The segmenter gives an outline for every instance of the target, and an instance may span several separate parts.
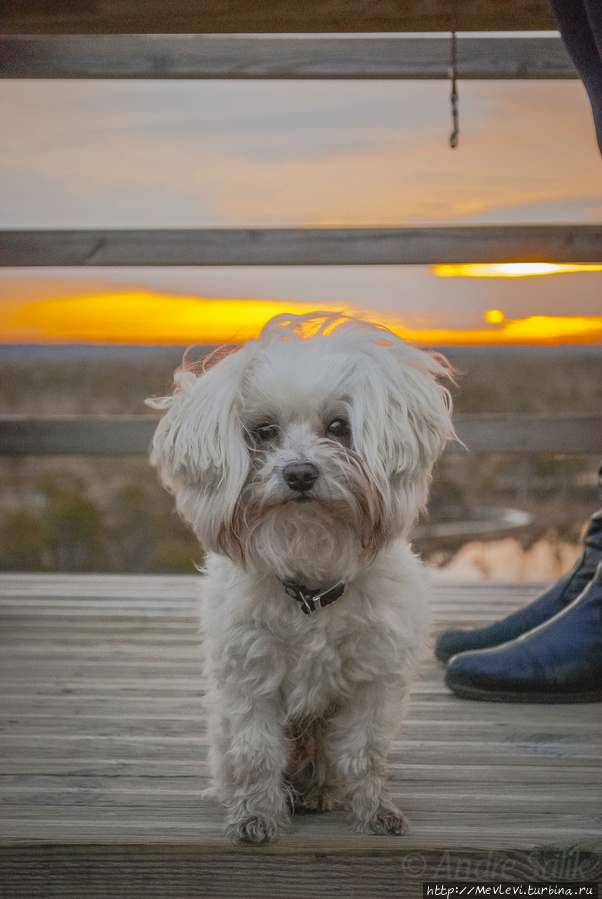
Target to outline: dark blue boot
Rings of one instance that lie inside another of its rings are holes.
[[[602,561],[592,580],[577,599],[552,618],[529,632],[501,646],[477,651],[461,653],[451,659],[446,672],[446,685],[459,696],[467,699],[508,702],[543,703],[583,702],[602,701]]]
[[[585,536],[583,553],[571,571],[558,580],[555,584],[530,604],[505,618],[489,626],[472,630],[447,630],[440,635],[437,641],[435,651],[437,658],[444,662],[458,653],[497,646],[514,639],[538,626],[556,615],[577,598],[588,583],[592,580],[598,564],[602,559],[602,509],[592,517]]]

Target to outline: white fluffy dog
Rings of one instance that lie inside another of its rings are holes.
[[[227,834],[232,841],[259,843],[276,837],[294,809],[319,810],[345,804],[358,831],[374,834],[402,834],[408,822],[389,797],[384,784],[386,757],[403,715],[404,703],[427,637],[429,618],[424,572],[408,546],[407,535],[426,499],[432,466],[448,439],[453,437],[450,394],[439,381],[449,375],[445,360],[408,345],[384,328],[340,316],[317,313],[308,316],[280,315],[268,323],[260,336],[201,372],[179,370],[174,395],[148,402],[165,413],[155,432],[151,457],[168,489],[175,494],[178,509],[207,551],[205,627],[208,647],[210,758],[216,793],[227,807]]]

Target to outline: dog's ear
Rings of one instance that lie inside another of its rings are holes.
[[[198,376],[189,370],[176,372],[174,394],[149,400],[146,404],[165,413],[156,428],[151,447],[151,463],[157,467],[165,486],[177,496],[179,508],[184,500],[201,491],[206,495],[218,494],[224,516],[232,511],[248,474],[249,458],[244,432],[240,417],[241,385],[247,363],[246,354],[242,351],[224,357],[218,364]],[[189,521],[190,513],[181,509]]]
[[[409,345],[391,335],[391,340],[374,342],[365,362],[359,386],[363,394],[352,403],[354,443],[355,447],[378,477],[389,482],[420,480],[427,482],[433,465],[448,440],[456,438],[451,419],[452,404],[450,392],[441,381],[451,378],[451,369],[443,357],[431,354]]]

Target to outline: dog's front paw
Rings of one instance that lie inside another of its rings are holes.
[[[231,843],[247,843],[258,845],[268,841],[275,840],[278,836],[278,829],[277,825],[274,821],[259,815],[255,815],[244,820],[230,823],[226,829],[226,836]]]
[[[374,816],[364,821],[358,821],[357,830],[362,833],[376,835],[403,835],[408,833],[410,829],[409,821],[402,812],[395,808],[385,807],[381,807]]]

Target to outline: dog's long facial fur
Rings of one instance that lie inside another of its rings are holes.
[[[178,372],[174,396],[153,401],[156,408],[168,410],[155,433],[152,456],[167,487],[175,493],[178,508],[205,548],[227,556],[247,570],[301,578],[311,587],[355,576],[389,540],[407,534],[425,500],[432,467],[447,439],[452,437],[449,393],[439,380],[449,374],[443,360],[404,343],[387,330],[343,317],[319,314],[308,316],[279,316],[268,324],[257,341],[251,341],[200,376],[185,370]],[[283,476],[290,463],[309,463],[318,474],[310,490],[294,491]]]

